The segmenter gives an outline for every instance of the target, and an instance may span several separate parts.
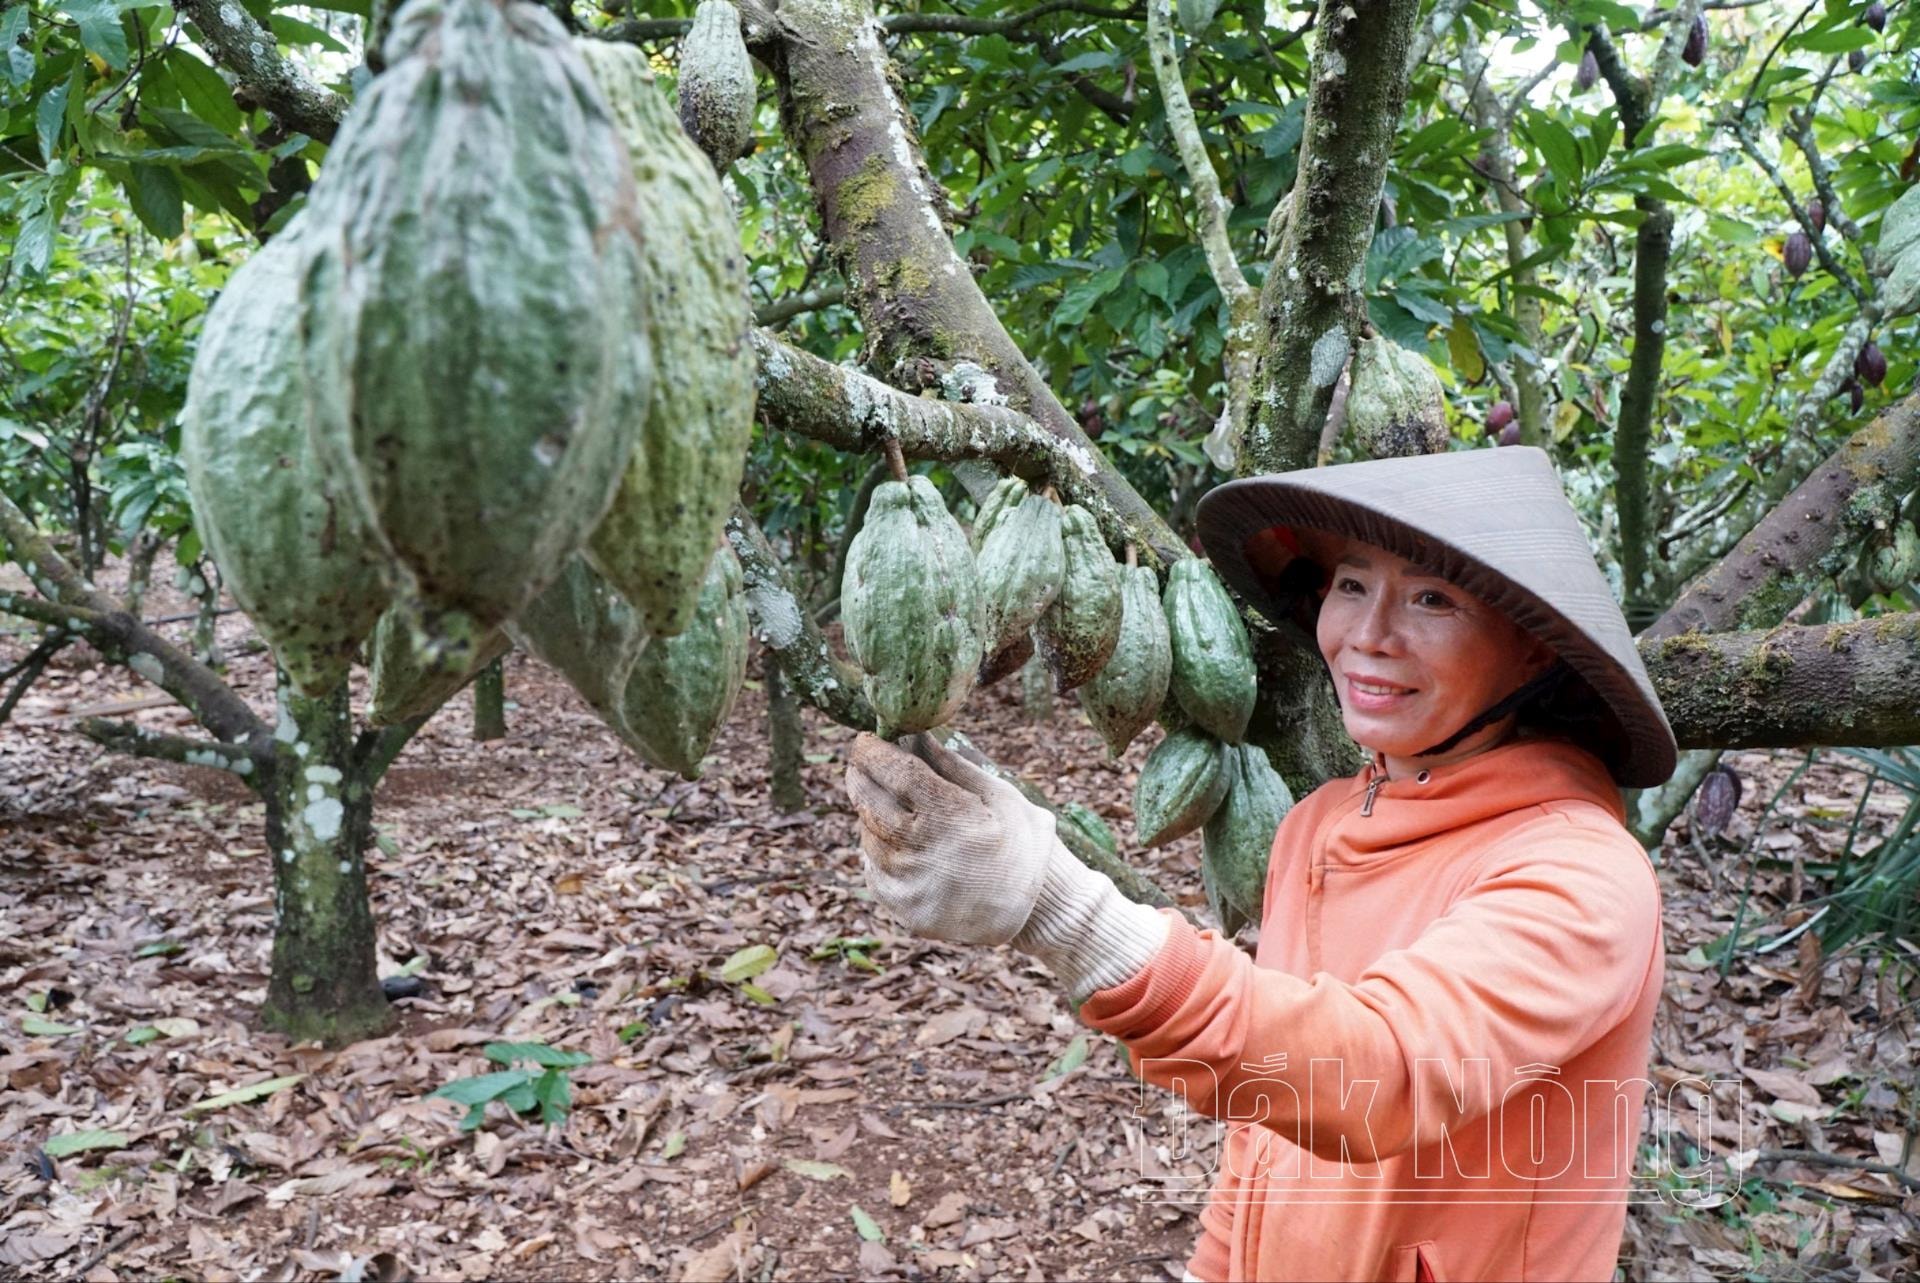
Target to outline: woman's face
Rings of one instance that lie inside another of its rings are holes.
[[[1386,755],[1390,774],[1396,776],[1467,757],[1505,738],[1512,719],[1484,728],[1445,754],[1416,759],[1412,756],[1448,738],[1472,718],[1551,664],[1552,650],[1465,590],[1384,550],[1349,540],[1327,557],[1334,569],[1318,614],[1317,642],[1336,684],[1346,730],[1359,745]]]

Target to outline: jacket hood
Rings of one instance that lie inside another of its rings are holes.
[[[1572,801],[1592,802],[1624,825],[1626,814],[1621,793],[1604,763],[1594,754],[1565,740],[1550,738],[1514,739],[1455,763],[1429,768],[1416,775],[1387,780],[1379,754],[1365,769],[1339,784],[1331,804],[1338,809],[1338,841],[1329,844],[1336,859],[1361,859],[1535,806]],[[1360,815],[1367,789],[1376,780],[1381,781],[1368,815]]]

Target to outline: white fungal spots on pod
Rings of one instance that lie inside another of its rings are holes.
[[[1312,346],[1309,356],[1309,368],[1311,383],[1317,388],[1329,387],[1336,381],[1347,360],[1351,344],[1343,325],[1335,325],[1321,335]]]

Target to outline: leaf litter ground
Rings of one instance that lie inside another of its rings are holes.
[[[293,1045],[258,1028],[272,921],[259,803],[221,772],[105,755],[71,731],[75,718],[118,710],[154,730],[192,730],[130,675],[78,649],[60,657],[0,741],[0,1277],[339,1279],[1179,1278],[1220,1129],[1132,1079],[1115,1043],[1078,1027],[1041,969],[1012,951],[953,948],[896,935],[867,899],[839,775],[849,732],[808,717],[807,810],[783,816],[768,802],[765,702],[750,688],[697,784],[637,765],[552,673],[517,653],[508,663],[509,738],[475,743],[463,694],[408,749],[378,791],[371,867],[384,974],[417,969],[423,992],[397,1001],[393,1033],[337,1051]],[[1899,1279],[1920,1271],[1910,942],[1885,942],[1821,957],[1810,933],[1736,961],[1724,981],[1703,951],[1731,926],[1751,859],[1759,859],[1744,921],[1772,940],[1791,930],[1821,886],[1803,870],[1837,848],[1861,778],[1816,763],[1757,834],[1765,803],[1799,756],[1735,754],[1748,790],[1726,833],[1696,841],[1683,818],[1660,855],[1670,958],[1652,1077],[1693,1111],[1681,1124],[1717,1156],[1710,1176],[1668,1175],[1666,1186],[1731,1192],[1716,1209],[1646,1203],[1631,1214],[1622,1260],[1626,1278]],[[1084,802],[1129,842],[1131,786],[1148,744],[1112,763],[1070,699],[1029,722],[1011,680],[973,700],[966,726],[983,748],[1060,799]],[[483,1046],[531,1040],[586,1053],[566,1125],[549,1129],[491,1106],[483,1129],[461,1133],[462,1108],[430,1092],[495,1068]],[[1204,922],[1196,838],[1130,857]],[[234,654],[230,679],[265,709],[271,669],[258,651]],[[722,976],[728,959],[762,945],[779,960],[741,985]],[[1904,1171],[1912,1177],[1777,1156],[1805,1149]],[[247,650],[245,622],[230,616],[220,630],[230,654]],[[1869,801],[1868,832],[1898,815],[1889,796]],[[171,593],[154,593],[150,614],[183,608]]]

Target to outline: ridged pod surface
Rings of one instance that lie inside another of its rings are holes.
[[[1245,925],[1260,923],[1271,851],[1279,824],[1294,803],[1291,793],[1260,747],[1249,744],[1229,749],[1225,776],[1228,782],[1225,799],[1203,828],[1202,884],[1227,936],[1233,936]]]
[[[1188,728],[1171,732],[1151,751],[1136,783],[1134,795],[1134,820],[1138,841],[1146,848],[1158,847],[1203,827],[1225,798],[1229,782],[1226,770],[1230,748],[1199,729]]]
[[[986,538],[998,521],[1031,493],[1025,481],[1018,477],[1007,477],[998,482],[980,506],[974,521],[970,537],[971,546],[975,552],[979,552]]]
[[[689,780],[699,778],[702,759],[731,710],[745,677],[749,631],[741,565],[729,547],[721,547],[710,561],[693,623],[678,636],[652,640],[628,675],[622,705],[630,741],[644,760],[657,767],[674,770]]]
[[[1077,692],[1084,711],[1114,757],[1119,757],[1138,734],[1155,720],[1168,693],[1172,662],[1169,632],[1156,575],[1150,567],[1136,566],[1122,569],[1121,620],[1115,648],[1107,664]]]
[[[1065,556],[1061,530],[1061,508],[1043,496],[1030,495],[1004,513],[985,537],[977,561],[978,580],[984,600],[984,643],[990,656],[998,653],[1027,633],[1058,594],[1065,571]]]
[[[741,29],[741,15],[732,0],[701,0],[680,49],[677,86],[679,118],[684,129],[721,172],[746,152],[752,133],[756,91],[752,66]]]
[[[1912,523],[1901,523],[1887,543],[1873,550],[1868,576],[1881,592],[1889,594],[1903,590],[1920,574],[1920,533]]]
[[[1182,559],[1171,566],[1163,599],[1170,637],[1172,657],[1170,689],[1184,712],[1201,728],[1231,745],[1241,742],[1255,706],[1257,675],[1247,632],[1229,596],[1210,566],[1195,559]]]
[[[964,534],[931,482],[915,475],[906,482],[886,481],[874,488],[864,524],[850,546],[840,595],[845,640],[865,675],[863,686],[884,737],[925,731],[948,721],[970,695],[982,654],[979,606],[973,556]]]
[[[642,230],[626,152],[601,95],[556,19],[537,6],[505,0],[413,0],[400,13],[386,47],[388,69],[371,83],[342,126],[306,205],[299,331],[314,408],[309,431],[329,486],[351,504],[387,558],[392,585],[439,666],[464,667],[482,635],[523,608],[579,549],[610,503],[644,413],[651,365],[640,289]]]
[[[1062,827],[1072,829],[1105,852],[1114,855],[1118,855],[1118,841],[1111,829],[1099,815],[1084,805],[1076,802],[1069,802],[1062,805],[1057,812],[1057,822]]]
[[[750,345],[746,264],[731,208],[712,168],[677,123],[639,48],[597,40],[581,40],[577,44],[627,143],[633,179],[648,224],[642,275],[654,376],[645,420],[612,504],[588,543],[587,556],[639,611],[650,633],[657,637],[680,633],[693,617],[707,563],[738,492],[752,428],[755,400],[755,363]]]
[[[406,619],[397,608],[390,608],[380,618],[368,643],[370,653],[367,719],[373,726],[387,726],[431,713],[495,659],[512,649],[512,641],[503,629],[490,630],[479,640],[471,664],[454,670],[427,666]]]
[[[298,276],[302,259],[297,220],[237,269],[208,313],[190,376],[181,443],[196,528],[220,568],[223,579],[301,693],[317,699],[342,681],[387,602],[378,557],[321,479],[306,432],[307,390],[295,326]]]
[[[1035,631],[1038,644],[1059,693],[1071,691],[1093,678],[1109,661],[1117,644],[1122,610],[1119,567],[1112,556],[1092,514],[1078,504],[1063,508],[1061,523],[1064,568],[1059,593],[1042,614]]]
[[[1445,421],[1444,392],[1437,374],[1428,359],[1385,336],[1362,339],[1353,361],[1351,387],[1346,406],[1347,422],[1357,444],[1372,458],[1439,453],[1447,448],[1449,436]]]
[[[1210,25],[1219,7],[1220,0],[1177,0],[1176,8],[1179,25],[1189,36],[1197,38],[1203,34]]]
[[[651,643],[637,613],[622,595],[582,557],[571,557],[559,577],[506,626],[516,643],[559,672],[599,716],[618,732],[624,731],[623,694],[635,663]]]

